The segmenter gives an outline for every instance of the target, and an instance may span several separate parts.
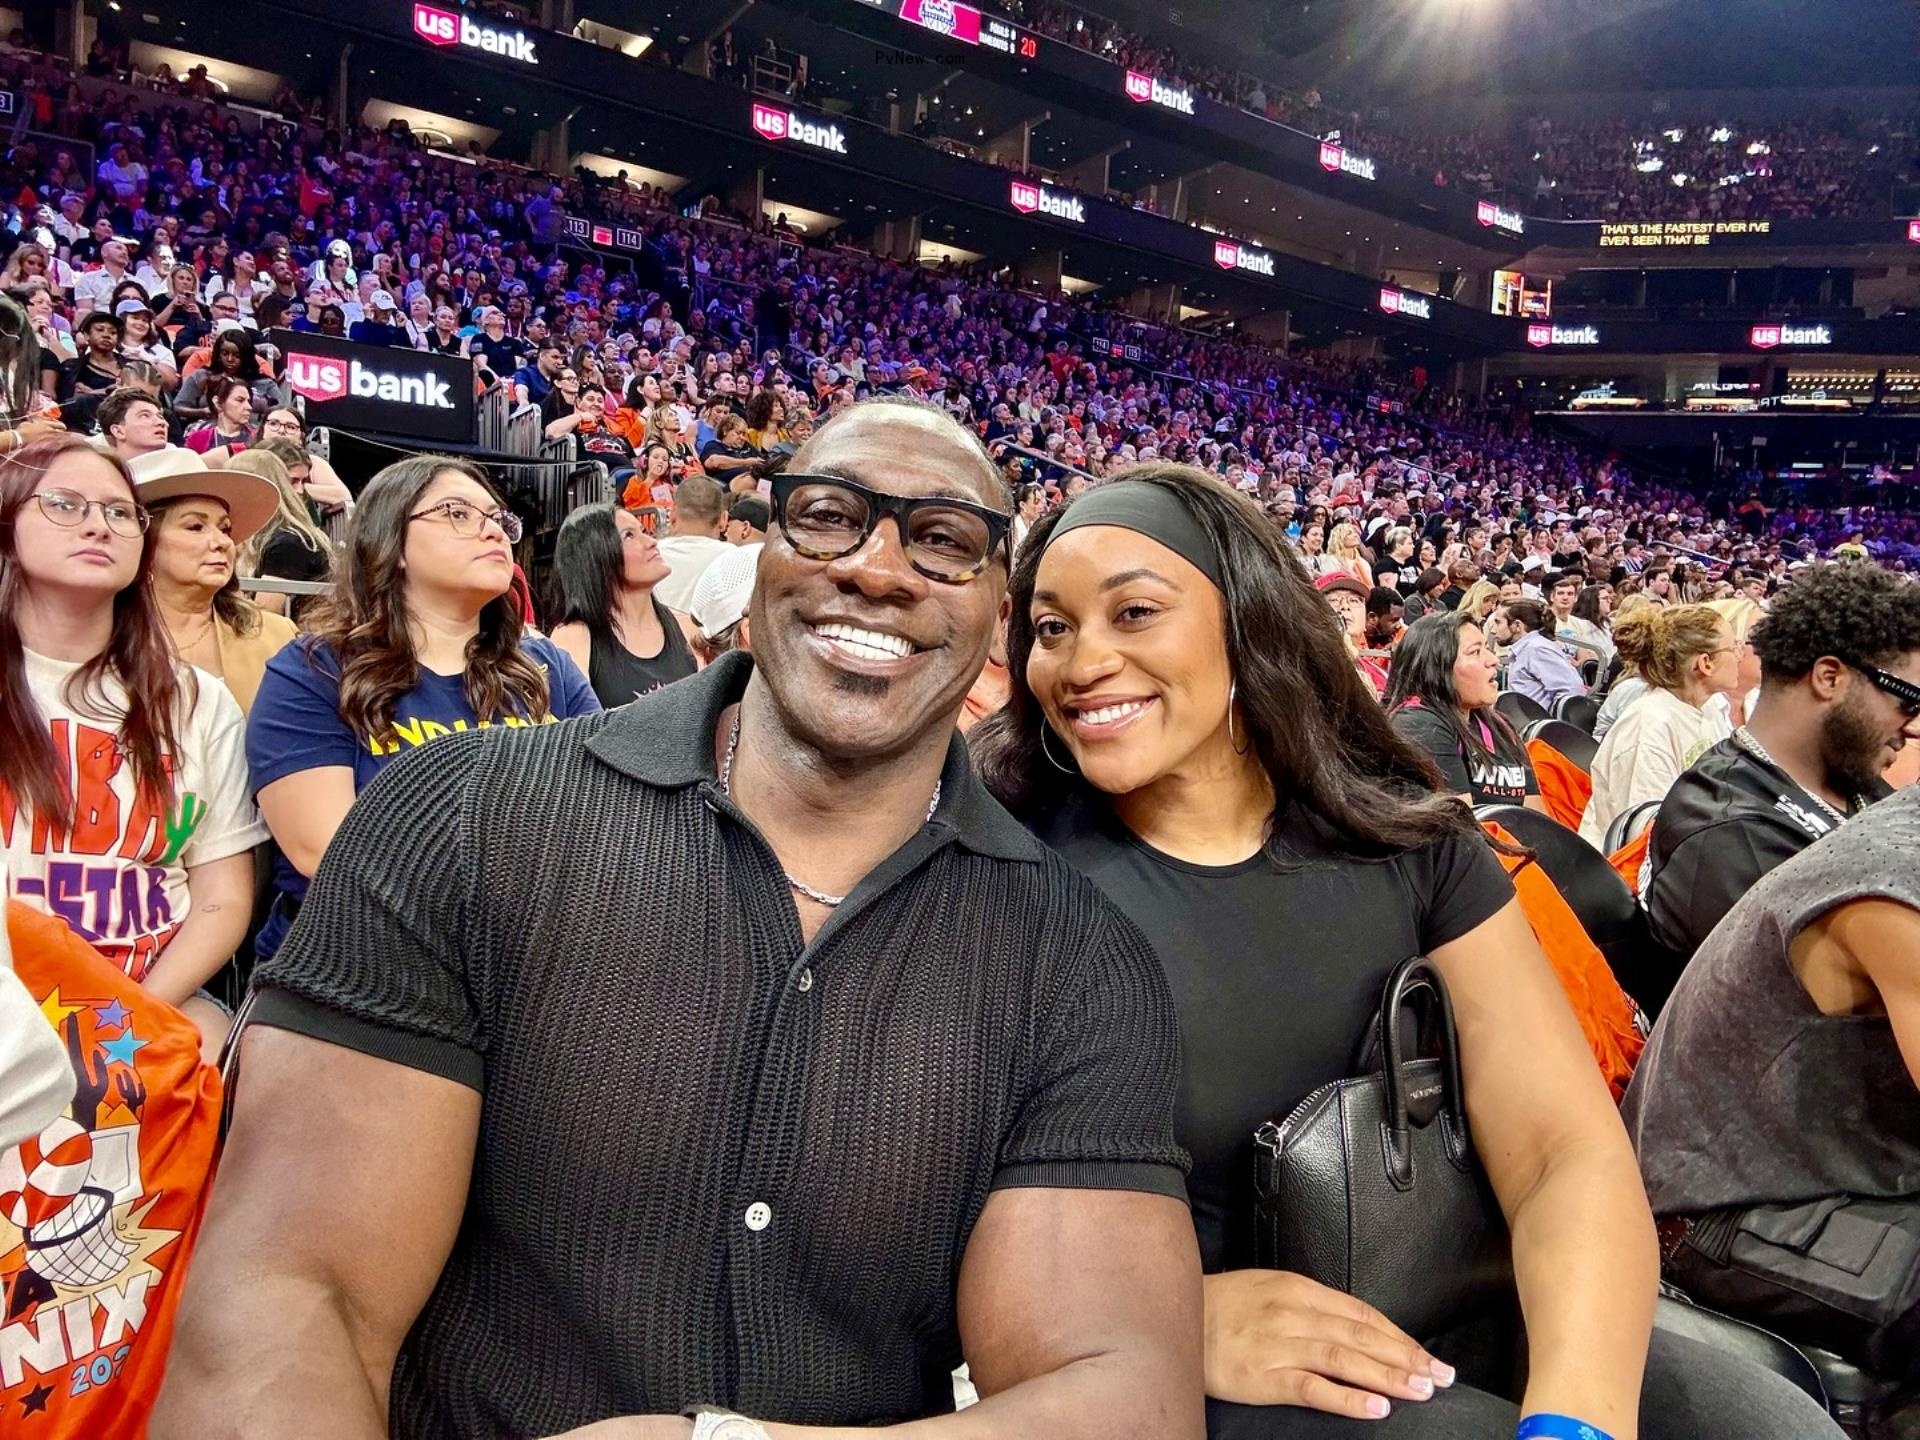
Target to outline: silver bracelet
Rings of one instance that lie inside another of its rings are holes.
[[[756,1421],[735,1413],[709,1407],[702,1407],[693,1413],[694,1426],[691,1440],[771,1440],[767,1430]]]

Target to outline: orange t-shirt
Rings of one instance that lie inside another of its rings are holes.
[[[143,989],[56,918],[11,901],[6,913],[17,975],[65,1041],[79,1081],[74,1103],[35,1137],[0,1153],[0,1433],[48,1440],[141,1440],[159,1390],[176,1310],[211,1179],[223,1102],[219,1073],[201,1060],[199,1031],[187,1017]]]

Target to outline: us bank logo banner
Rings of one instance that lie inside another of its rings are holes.
[[[413,8],[413,27],[417,36],[436,46],[457,46],[473,49],[530,65],[538,65],[536,42],[518,27],[509,28],[485,22],[464,11],[449,10],[417,2]]]
[[[471,360],[397,348],[365,345],[310,333],[275,330],[268,337],[286,359],[287,385],[302,402],[308,423],[444,443],[471,444],[475,437],[475,372]]]

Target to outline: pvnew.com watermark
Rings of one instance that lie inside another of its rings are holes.
[[[909,65],[913,66],[942,65],[958,66],[967,58],[962,52],[928,55],[897,48],[875,48],[873,57],[875,63],[885,65]]]

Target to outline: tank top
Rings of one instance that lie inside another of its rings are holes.
[[[1814,1005],[1791,967],[1788,949],[1802,930],[1842,902],[1883,897],[1920,909],[1920,787],[1911,787],[1879,803],[1762,878],[1716,927],[1689,965],[1642,1058],[1624,1105],[1654,1213],[1662,1216],[1765,1203],[1790,1204],[1836,1195],[1894,1198],[1920,1194],[1920,1097],[1886,1016],[1822,1014]]]
[[[698,667],[676,619],[658,600],[651,603],[666,639],[659,652],[650,658],[635,655],[616,639],[610,646],[593,639],[590,649],[589,681],[602,706],[611,709],[694,673]]]

